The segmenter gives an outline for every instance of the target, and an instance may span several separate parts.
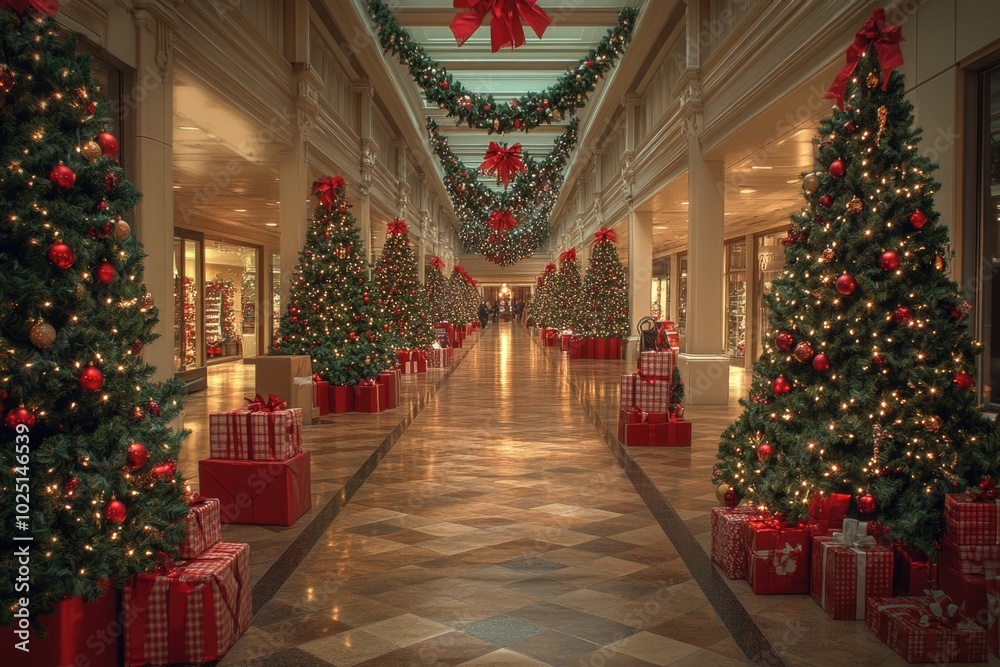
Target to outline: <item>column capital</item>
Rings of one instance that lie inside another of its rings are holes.
[[[159,80],[163,81],[172,68],[173,60],[175,17],[167,14],[159,3],[143,2],[140,8],[132,12],[136,24],[154,35],[155,43],[155,70]]]

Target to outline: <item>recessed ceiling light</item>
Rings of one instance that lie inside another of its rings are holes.
[[[278,225],[278,223],[270,222],[269,223],[265,223],[265,226],[272,227],[277,227]]]
[[[234,209],[235,213],[236,212],[242,213],[247,212],[247,209]]]
[[[756,192],[756,190],[751,188],[744,188],[739,190],[740,194],[752,194]]]
[[[182,130],[191,131],[200,131],[200,128],[193,126],[178,126],[178,129]]]
[[[680,204],[683,205],[689,205],[689,201],[681,201]]]
[[[181,186],[177,185],[174,185],[173,188],[174,190],[178,190],[181,189]]]
[[[725,211],[724,216],[730,216],[734,214],[731,212],[726,212]]]
[[[753,170],[772,170],[773,168],[774,167],[770,166],[752,165],[751,168]]]

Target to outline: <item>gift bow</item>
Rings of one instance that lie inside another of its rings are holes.
[[[58,0],[0,0],[0,8],[4,7],[12,9],[16,13],[22,14],[30,7],[39,13],[51,16],[55,16],[58,10],[59,3]]]
[[[522,159],[522,146],[519,142],[511,146],[502,146],[496,142],[490,142],[484,161],[480,166],[480,170],[485,174],[491,176],[496,176],[498,184],[502,182],[505,187],[509,186],[511,178],[517,174],[525,171],[525,165]]]
[[[834,532],[832,543],[836,545],[858,548],[873,547],[878,545],[875,538],[866,534],[867,527],[867,523],[860,522],[856,519],[847,518],[843,520],[842,531],[838,532]]]
[[[551,273],[557,270],[557,268],[555,264],[554,263],[550,263],[545,266],[544,272],[547,273]]]
[[[944,624],[950,621],[957,615],[959,608],[943,591],[925,589],[923,593],[933,599],[926,607],[929,613],[922,615],[919,624],[923,628]]]
[[[648,419],[648,413],[641,410],[637,407],[632,406],[629,410],[630,417],[638,417],[640,421],[636,422],[631,423],[646,423]]]
[[[437,269],[443,269],[445,266],[445,262],[436,256],[431,258],[430,265],[431,267]]]
[[[569,262],[576,261],[577,257],[576,248],[571,248],[563,252],[560,256],[560,262]]]
[[[482,24],[487,14],[492,14],[491,23],[491,45],[494,53],[507,46],[514,48],[524,45],[526,41],[521,19],[527,23],[540,39],[551,22],[547,14],[535,4],[536,0],[454,0],[454,8],[471,10],[457,14],[450,26],[459,46],[464,45]]]
[[[395,219],[387,225],[387,235],[404,234],[408,232],[407,224],[402,219]]]
[[[905,41],[901,34],[901,25],[886,25],[885,20],[885,10],[877,7],[872,16],[857,33],[854,42],[847,51],[847,63],[837,76],[829,91],[825,94],[824,99],[835,99],[839,107],[843,108],[847,85],[867,47],[874,44],[882,71],[883,84],[882,89],[887,90],[888,82],[894,68],[902,66],[903,62],[900,42]]]
[[[799,544],[793,547],[788,543],[786,543],[784,549],[775,551],[773,555],[773,565],[777,574],[782,576],[791,574],[796,571],[799,557],[803,549],[803,545]]]
[[[490,215],[487,224],[499,232],[507,231],[513,229],[518,223],[510,211],[493,211]]]
[[[288,403],[279,399],[275,394],[271,393],[268,400],[266,402],[260,394],[256,394],[254,399],[245,398],[248,404],[245,408],[251,412],[274,412],[280,410],[286,409]]]
[[[339,175],[334,177],[327,177],[320,181],[314,183],[313,190],[314,195],[320,194],[320,203],[325,206],[328,210],[332,210],[333,205],[340,197],[339,191],[346,188],[346,181]]]
[[[610,229],[602,227],[599,231],[595,233],[595,243],[603,243],[608,242],[613,243],[617,243],[617,238],[615,232]]]

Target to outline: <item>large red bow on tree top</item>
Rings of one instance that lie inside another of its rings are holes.
[[[439,270],[444,268],[445,264],[443,260],[436,256],[434,256],[430,261],[430,265],[431,267]]]
[[[570,248],[562,253],[560,256],[560,262],[565,262],[576,261],[577,257],[576,248]]]
[[[602,227],[599,231],[595,233],[595,239],[594,243],[603,243],[608,242],[613,243],[617,243],[617,238],[615,232],[609,228]]]
[[[16,13],[23,14],[29,7],[41,14],[53,16],[57,13],[59,4],[58,0],[0,0],[0,8],[4,7],[12,9]]]
[[[402,219],[396,219],[388,224],[387,229],[387,235],[391,235],[400,234],[398,235],[406,234],[408,230],[407,224]]]
[[[484,161],[480,166],[480,170],[487,175],[496,176],[498,184],[502,183],[505,187],[509,186],[510,180],[519,173],[525,171],[525,165],[521,157],[522,153],[522,147],[520,143],[509,146],[502,146],[496,142],[490,142]]]
[[[454,8],[471,10],[458,14],[450,26],[459,46],[464,45],[482,24],[487,14],[491,14],[491,33],[492,49],[494,53],[507,46],[514,48],[524,45],[526,41],[523,27],[521,23],[522,19],[528,24],[538,37],[542,37],[551,20],[547,14],[535,4],[536,0],[454,0]]]
[[[495,211],[491,214],[486,224],[500,232],[502,232],[510,230],[517,226],[517,221],[510,211]]]
[[[552,263],[548,263],[550,264],[547,264],[544,270],[545,273],[551,273],[557,270],[556,264]]]
[[[346,182],[341,176],[329,177],[313,184],[313,195],[320,194],[320,203],[325,206],[328,210],[332,211],[333,205],[340,197],[339,191],[346,188]]]
[[[854,42],[847,51],[847,63],[837,76],[833,84],[824,97],[826,99],[835,99],[839,107],[843,108],[847,85],[867,47],[874,44],[882,70],[883,90],[887,90],[890,77],[894,68],[902,66],[903,62],[900,42],[905,41],[901,34],[901,25],[886,25],[885,20],[885,10],[877,7],[872,16],[856,35]]]

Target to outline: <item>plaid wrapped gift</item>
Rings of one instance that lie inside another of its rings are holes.
[[[995,546],[1000,545],[1000,499],[988,500],[967,494],[946,494],[944,515],[946,526],[946,538],[959,545],[970,545]]]
[[[238,410],[222,413],[209,413],[209,434],[210,454],[211,458],[234,459],[249,459],[249,443],[241,439],[238,423],[240,415],[247,412],[243,410]]]
[[[302,451],[302,410],[298,408],[289,408],[272,412],[258,411],[253,412],[241,411],[240,416],[236,421],[241,441],[249,443],[249,459],[258,461],[273,460],[280,461],[290,459]]]
[[[958,608],[940,591],[927,591],[930,595],[904,597],[868,598],[866,623],[879,638],[908,662],[943,664],[958,662],[981,662],[986,660],[987,646],[985,633],[980,627],[958,612]]]
[[[941,556],[941,563],[947,563],[964,574],[990,576],[1000,571],[1000,545],[982,545],[958,544],[953,541],[950,535],[946,535]]]
[[[125,628],[126,666],[135,667],[180,663],[201,664],[221,659],[248,627],[252,618],[249,559],[249,544],[219,543],[194,560],[184,562],[164,573],[141,574],[134,577],[123,593]]]
[[[749,556],[748,573],[752,591],[757,595],[786,594],[802,594],[810,592],[810,570],[811,534],[805,526],[789,526],[785,520],[769,517],[752,517],[745,525]]]
[[[757,511],[750,507],[722,508],[712,508],[711,521],[711,560],[718,565],[729,579],[747,579],[747,543],[745,533],[745,523],[751,518],[758,515]]]
[[[643,379],[638,373],[621,376],[620,385],[621,389],[620,408],[627,409],[635,407],[641,411],[653,413],[668,413],[671,393],[669,383]]]
[[[639,357],[637,370],[640,375],[647,378],[654,378],[660,381],[671,382],[673,378],[673,372],[676,365],[676,354],[671,350],[663,351],[645,351],[640,353]]]
[[[452,357],[452,350],[449,348],[440,349],[432,348],[427,351],[427,361],[428,367],[444,369],[451,365]]]
[[[190,504],[190,512],[185,521],[185,536],[179,547],[179,554],[181,558],[186,559],[194,558],[221,541],[221,525],[220,502],[215,498],[201,498]]]
[[[842,530],[830,536],[814,536],[812,550],[811,595],[834,620],[863,620],[866,612],[866,600],[870,597],[891,597],[893,581],[893,553],[890,549],[877,546],[875,539],[866,534],[867,525],[852,519],[844,519]]]

